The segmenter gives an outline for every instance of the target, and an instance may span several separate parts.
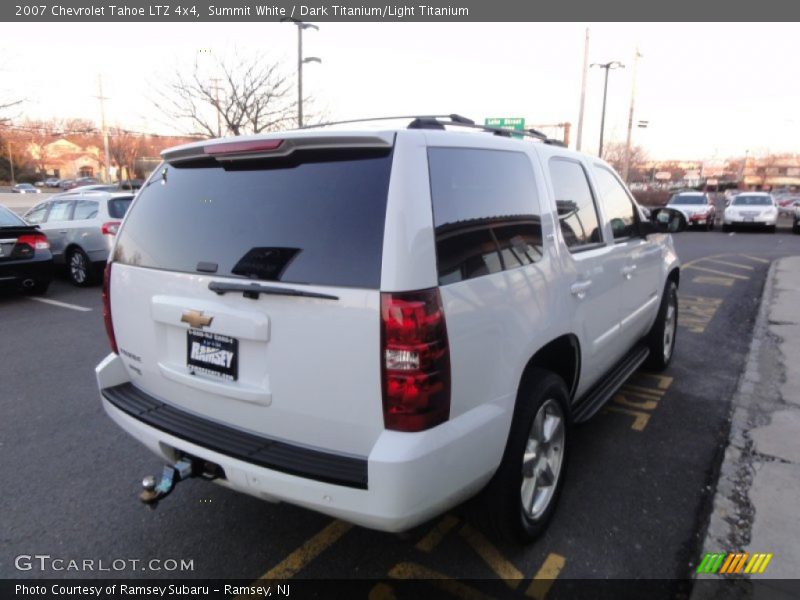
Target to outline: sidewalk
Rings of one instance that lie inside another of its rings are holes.
[[[800,256],[783,258],[772,264],[767,279],[746,365],[733,399],[729,445],[726,449],[700,559],[707,553],[773,553],[772,557],[763,574],[743,575],[697,575],[697,580],[751,578],[753,598],[800,598],[798,582],[775,581],[800,578]],[[715,586],[695,585],[691,599],[698,600],[712,597]]]

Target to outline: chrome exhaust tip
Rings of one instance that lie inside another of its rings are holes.
[[[34,279],[29,279],[23,280],[22,284],[24,288],[29,289],[35,286],[36,283]]]

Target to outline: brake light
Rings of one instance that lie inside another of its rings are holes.
[[[428,290],[398,293],[381,293],[383,414],[385,427],[391,430],[413,432],[429,429],[449,419],[451,390],[449,350],[444,313],[438,288]]]
[[[110,299],[110,285],[112,265],[114,263],[108,262],[104,271],[104,276],[102,296],[103,306],[103,314],[104,322],[110,345],[112,350],[115,354],[119,354],[114,332],[112,319]]]
[[[119,227],[121,223],[120,221],[112,221],[104,223],[101,227],[102,234],[107,235],[116,235],[118,231]]]
[[[223,143],[206,146],[204,148],[205,154],[213,156],[246,153],[253,153],[276,150],[283,144],[283,139],[271,139],[269,140],[264,140],[242,141]]]
[[[45,250],[50,248],[50,244],[46,236],[41,233],[36,233],[34,234],[25,234],[18,237],[16,241],[16,246],[25,245],[31,246],[30,247],[35,250]]]

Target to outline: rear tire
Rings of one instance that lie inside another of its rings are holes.
[[[90,261],[85,252],[79,248],[75,248],[68,253],[67,260],[67,270],[68,276],[72,284],[79,287],[84,287],[93,284],[95,274]]]
[[[563,484],[567,464],[569,431],[568,411],[569,393],[563,380],[552,372],[534,367],[524,377],[519,392],[509,435],[501,464],[479,499],[479,518],[503,539],[513,542],[525,544],[532,542],[545,531],[554,513]]]
[[[769,233],[775,233],[777,228],[776,225],[771,225],[773,226],[768,226],[767,229]]]
[[[677,286],[673,280],[667,280],[657,318],[645,340],[650,353],[644,364],[646,368],[656,371],[662,371],[668,367],[674,353],[675,340],[677,331],[678,313],[678,305]]]

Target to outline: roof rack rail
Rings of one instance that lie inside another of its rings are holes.
[[[448,126],[456,126],[479,130],[505,137],[520,136],[529,137],[551,145],[567,147],[562,141],[549,137],[541,131],[531,128],[523,130],[514,130],[478,124],[473,120],[455,113],[440,115],[412,115],[377,117],[329,122],[304,126],[299,129],[307,129],[338,125],[355,123],[394,120],[412,120],[406,128],[411,129],[428,129],[443,130]],[[440,119],[449,119],[444,122]]]

